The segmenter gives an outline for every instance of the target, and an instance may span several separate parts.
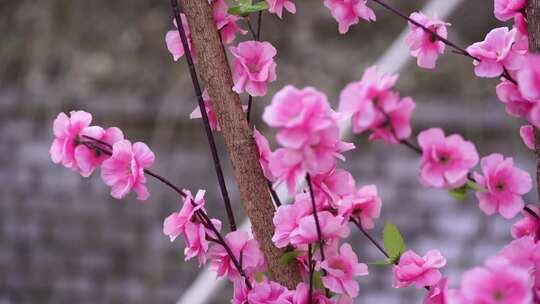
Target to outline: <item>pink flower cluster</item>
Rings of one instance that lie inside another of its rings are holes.
[[[53,127],[54,139],[50,149],[50,155],[53,162],[80,173],[84,177],[90,176],[96,168],[101,167],[101,176],[104,183],[111,187],[111,195],[118,199],[124,198],[131,190],[136,191],[138,200],[145,200],[150,196],[145,185],[146,181],[144,170],[152,166],[155,156],[145,143],[139,142],[133,144],[124,138],[122,131],[115,127],[104,129],[98,126],[90,126],[92,119],[91,113],[83,111],[72,111],[69,116],[61,112],[54,121]]]
[[[268,7],[270,13],[274,13],[275,14],[280,18],[282,18],[283,10],[284,9],[285,9],[291,13],[294,14],[296,13],[296,7],[294,3],[292,1],[288,0],[265,0],[268,4],[269,9]]]
[[[359,134],[369,130],[373,133],[369,137],[370,140],[382,139],[385,143],[394,144],[409,137],[411,133],[410,121],[412,113],[416,106],[412,98],[408,97],[401,99],[399,94],[392,89],[397,80],[398,75],[380,75],[377,71],[377,67],[373,66],[366,69],[360,81],[353,82],[347,85],[341,92],[340,97],[339,111],[346,115],[351,116],[353,132]]]
[[[290,194],[294,194],[297,182],[307,174],[314,175],[326,173],[334,169],[336,164],[335,157],[343,159],[341,153],[353,149],[354,145],[341,141],[339,129],[337,122],[337,115],[330,107],[326,96],[322,93],[311,87],[300,89],[291,86],[287,86],[274,95],[271,105],[267,106],[263,114],[263,119],[269,126],[279,128],[276,138],[278,142],[282,147],[273,152],[269,159],[269,169],[278,182],[286,182]]]
[[[393,266],[394,281],[393,286],[396,288],[401,288],[409,286],[413,284],[418,288],[430,287],[436,285],[441,280],[442,276],[439,269],[446,265],[446,260],[438,250],[431,250],[423,257],[421,257],[412,251],[408,250],[400,256],[398,265]]]
[[[250,96],[263,96],[267,94],[267,83],[276,80],[276,65],[274,58],[277,53],[276,49],[268,42],[250,41],[240,43],[237,47],[231,47],[230,50],[233,56],[232,67],[233,80],[234,82],[233,90],[237,93],[247,92]]]

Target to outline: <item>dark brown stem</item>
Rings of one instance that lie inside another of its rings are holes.
[[[368,232],[364,230],[360,223],[355,219],[351,217],[350,221],[354,223],[356,226],[372,244],[376,246],[379,251],[387,258],[391,258],[390,257],[387,252],[382,245],[379,244]]]
[[[318,241],[320,248],[322,262],[323,261],[325,260],[324,247],[324,243],[321,229],[317,211],[315,199],[312,185],[311,180],[310,174],[306,174],[306,181],[308,185],[312,206],[314,219],[315,221],[318,239]]]
[[[312,299],[313,297],[313,281],[314,269],[313,264],[312,249],[312,245],[310,244],[308,244],[308,258],[309,278],[309,284],[308,299],[308,303],[313,303]]]
[[[178,4],[177,0],[171,0],[171,5],[174,17],[176,21],[178,30],[182,43],[184,49],[184,53],[187,61],[192,82],[197,98],[198,103],[201,114],[204,127],[211,152],[217,177],[224,203],[231,231],[235,231],[237,227],[223,173],[214,137],[210,125],[209,120],[207,115],[200,85],[195,67],[189,47],[189,42],[188,42],[180,15],[181,4]]]
[[[279,197],[273,188],[272,182],[268,181],[268,187],[272,197],[276,206],[277,207],[281,206],[281,202]]]

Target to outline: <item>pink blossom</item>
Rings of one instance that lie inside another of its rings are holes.
[[[75,149],[75,153],[74,153],[76,164],[78,167],[82,176],[87,177],[91,175],[95,169],[101,165],[109,156],[101,151],[91,148],[83,144],[79,144]],[[82,136],[87,136],[112,146],[117,142],[124,139],[124,135],[120,129],[115,127],[109,128],[105,130],[102,127],[95,126],[84,128],[80,134]],[[103,144],[95,143],[103,148],[105,148]],[[83,138],[84,141],[91,141],[93,140]]]
[[[292,298],[292,304],[334,304],[335,302],[329,299],[322,293],[315,289],[313,291],[312,297],[312,301],[313,302],[309,303],[309,285],[305,283],[299,283],[296,288],[296,289]]]
[[[206,238],[207,234],[213,235],[213,232],[206,229],[202,223],[194,222],[190,221],[185,224],[183,235],[186,246],[184,250],[185,259],[186,261],[196,256],[198,257],[199,267],[200,267],[206,263],[206,253],[208,250],[208,242]],[[221,229],[221,222],[216,219],[211,219],[214,226],[218,231]]]
[[[422,184],[429,187],[442,188],[458,188],[465,184],[469,170],[475,166],[478,162],[478,154],[473,143],[466,141],[458,134],[455,134],[445,137],[444,131],[439,128],[431,128],[421,132],[418,136],[418,141],[423,153],[420,165],[420,180]]]
[[[264,265],[264,258],[262,253],[256,240],[250,239],[248,233],[242,230],[238,230],[229,233],[225,236],[225,240],[237,261],[242,260],[243,270],[249,275],[261,270]],[[208,257],[212,260],[211,262],[210,269],[216,271],[218,278],[226,274],[230,279],[235,280],[240,277],[238,270],[229,256],[225,248],[221,245],[215,244],[208,250]]]
[[[291,13],[294,14],[296,13],[296,7],[294,3],[292,1],[288,0],[265,0],[268,4],[269,10],[270,13],[274,13],[275,14],[280,18],[282,18],[282,14],[284,8]]]
[[[295,188],[299,178],[303,178],[307,172],[313,175],[325,173],[335,168],[336,158],[345,159],[340,153],[353,149],[355,145],[341,141],[340,134],[336,119],[337,114],[331,110],[325,95],[312,88],[307,88],[300,90],[288,85],[278,92],[274,97],[270,106],[266,107],[262,118],[269,126],[282,128],[277,132],[277,141],[286,148],[277,149],[270,158],[269,167],[272,173],[277,179],[278,183],[285,181],[290,194],[294,193]]]
[[[185,52],[181,39],[180,35],[177,29],[166,32],[165,38],[167,47],[172,56],[174,61],[176,61],[183,56]],[[189,49],[193,57],[195,54],[195,52],[188,23],[187,18],[184,14],[181,14],[181,18],[183,27],[188,43]],[[176,20],[173,20],[173,23],[176,28],[178,28],[177,25]]]
[[[280,206],[274,214],[273,221],[275,228],[272,240],[277,247],[280,248],[286,247],[291,241],[291,235],[298,233],[299,223],[301,219],[307,216],[312,216],[312,207],[310,195],[306,193],[301,193],[296,195],[294,203],[287,205],[285,204]]]
[[[202,97],[204,102],[205,108],[210,126],[212,130],[219,131],[221,130],[218,120],[211,101],[207,91],[208,90],[204,89]],[[199,105],[191,112],[190,117],[190,119],[193,119],[202,118],[202,117]]]
[[[179,212],[175,212],[171,214],[164,220],[163,229],[163,233],[169,237],[171,242],[175,240],[179,235],[184,233],[185,227],[188,222],[194,221],[198,221],[194,216],[197,211],[203,209],[205,202],[204,198],[205,190],[199,190],[194,198],[189,190],[184,189],[183,193],[187,195],[183,198],[183,202],[181,210]]]
[[[518,14],[514,15],[514,27],[517,31],[516,39],[516,43],[514,44],[513,49],[521,51],[528,51],[528,22],[524,14]]]
[[[412,98],[406,97],[401,101],[398,93],[389,93],[374,102],[377,108],[376,117],[371,129],[373,132],[368,139],[373,140],[381,139],[388,144],[396,144],[407,138],[411,135],[411,130],[410,121],[412,113],[416,106]]]
[[[361,18],[369,22],[376,20],[376,16],[371,8],[367,6],[367,0],[324,0],[324,5],[329,9],[331,13],[334,18],[338,22],[339,28],[339,33],[344,35],[348,31],[350,26],[358,23],[360,18]]]
[[[494,13],[497,19],[501,21],[507,21],[513,18],[517,14],[521,14],[521,11],[525,9],[528,1],[526,0],[494,0]]]
[[[481,167],[483,172],[483,176],[477,173],[473,174],[477,183],[488,190],[487,192],[476,192],[476,196],[479,201],[479,208],[487,214],[491,215],[498,211],[504,218],[512,218],[519,213],[524,206],[524,202],[522,196],[530,191],[532,187],[532,179],[528,173],[518,168],[514,167],[512,158],[505,158],[500,154],[492,154],[481,159]]]
[[[448,285],[448,277],[444,277],[439,280],[437,284],[430,287],[429,291],[424,300],[423,304],[447,304],[446,297],[447,297]]]
[[[293,293],[286,288],[275,282],[266,282],[258,283],[254,285],[252,290],[248,292],[247,303],[252,304],[290,304],[290,298]]]
[[[521,211],[523,218],[511,226],[511,234],[514,239],[520,238],[524,236],[536,236],[538,232],[539,228],[539,222],[537,217],[524,210]],[[528,208],[538,215],[539,213],[538,207],[535,205],[529,204],[531,205],[527,205]]]
[[[401,255],[398,265],[393,266],[394,281],[393,286],[396,288],[400,288],[409,286],[414,283],[417,288],[422,288],[426,286],[433,286],[440,280],[442,276],[439,269],[446,265],[446,260],[438,250],[431,250],[423,257],[419,256],[410,249]]]
[[[535,148],[534,128],[532,125],[531,125],[525,125],[521,127],[520,128],[520,136],[527,148],[534,150]]]
[[[298,89],[290,85],[286,86],[275,94],[270,105],[265,108],[263,115],[263,119],[269,126],[277,128],[282,128],[277,135],[278,143],[286,147],[293,148],[300,148],[306,145],[310,138],[313,132],[323,130],[336,124],[335,114],[330,107],[329,103],[325,94],[311,87],[307,87],[303,89]]]
[[[344,197],[355,192],[355,181],[352,175],[344,169],[334,169],[325,173],[312,176],[311,181],[318,204],[321,201],[323,206],[328,203],[332,206],[337,206],[337,203]]]
[[[354,280],[354,277],[368,275],[368,268],[366,264],[358,263],[358,258],[349,243],[346,243],[341,246],[339,255],[331,256],[329,257],[321,263],[321,268],[326,270],[327,275],[322,278],[322,281],[325,287],[339,294],[346,294],[353,298],[357,297],[359,292],[358,282]]]
[[[272,152],[268,141],[265,136],[260,133],[257,129],[254,129],[254,137],[257,147],[259,155],[259,162],[266,178],[270,181],[274,181],[274,176],[273,176],[269,167],[269,163]]]
[[[522,67],[517,73],[516,79],[518,83],[519,90],[523,97],[531,101],[536,102],[540,101],[540,56],[531,54],[525,57],[526,63]]]
[[[246,285],[244,280],[236,280],[234,281],[233,282],[233,289],[234,287],[233,297],[231,300],[231,304],[249,304],[247,299],[249,291],[250,291]]]
[[[241,93],[245,91],[252,96],[264,96],[267,92],[267,83],[276,80],[276,65],[274,58],[277,53],[276,49],[268,42],[248,41],[239,43],[237,47],[231,47],[230,50],[233,56],[232,67],[232,71],[234,83],[233,90],[237,93]]]
[[[512,265],[524,268],[528,270],[534,270],[536,266],[540,264],[540,246],[536,242],[533,236],[525,236],[518,239],[514,240],[508,245],[503,248],[497,255],[495,259],[499,258],[503,258],[507,260]]]
[[[365,70],[361,80],[348,84],[343,90],[340,95],[339,111],[348,115],[352,115],[352,128],[354,133],[361,133],[373,127],[377,120],[377,110],[373,101],[384,99],[390,94],[395,94],[391,90],[397,80],[398,76],[381,74],[377,73],[377,66],[372,66]],[[388,102],[389,108],[394,108],[392,102]]]
[[[538,103],[530,101],[523,96],[520,91],[518,87],[513,83],[509,81],[505,80],[499,84],[496,88],[496,92],[499,99],[505,104],[506,108],[506,112],[510,115],[523,118],[529,120],[533,125],[540,126],[540,107]]]
[[[323,240],[330,241],[349,236],[350,231],[342,216],[335,216],[331,213],[327,211],[317,212],[321,231],[321,237]],[[290,234],[290,242],[294,245],[300,245],[314,243],[318,241],[318,237],[317,228],[314,216],[310,215],[301,218],[298,223],[298,228]]]
[[[213,16],[216,26],[220,33],[222,42],[228,44],[234,41],[237,33],[244,35],[248,32],[242,29],[236,22],[241,18],[234,15],[230,15],[227,11],[228,7],[224,0],[212,0]]]
[[[410,33],[405,42],[409,47],[412,56],[417,58],[417,63],[419,67],[430,69],[434,69],[439,55],[444,54],[445,44],[437,39],[434,35],[413,23],[409,22]],[[438,20],[437,18],[430,18],[423,14],[418,12],[414,12],[410,16],[411,19],[426,27],[433,32],[437,33],[441,38],[447,38],[447,28],[445,28],[451,24]]]
[[[80,136],[83,130],[90,125],[92,118],[90,113],[83,111],[71,111],[69,117],[64,113],[59,113],[53,124],[54,139],[49,151],[52,161],[57,164],[61,163],[65,167],[76,171],[80,170],[75,158],[75,150],[82,140]]]
[[[380,215],[382,203],[377,191],[377,187],[374,185],[369,185],[362,187],[354,194],[344,197],[339,206],[339,214],[343,216],[346,219],[353,217],[358,219],[364,229],[370,229],[374,228],[374,219],[377,219]]]
[[[520,68],[521,64],[521,54],[512,49],[513,44],[516,42],[516,35],[517,33],[515,29],[509,31],[507,27],[502,27],[491,30],[487,35],[484,41],[475,43],[468,47],[466,51],[479,60],[474,60],[475,70],[475,74],[480,77],[498,77],[503,74],[504,70],[516,70]]]
[[[146,180],[144,174],[144,170],[153,164],[155,157],[153,152],[149,149],[147,145],[141,142],[137,142],[132,145],[130,141],[126,140],[117,141],[113,146],[113,155],[102,163],[102,167],[101,176],[105,184],[112,187],[111,194],[114,198],[121,199],[127,195],[133,189],[137,194],[137,199],[141,200],[145,200],[150,196],[145,184]]]
[[[506,264],[500,264],[498,265],[492,265],[488,267],[476,267],[464,273],[461,282],[461,294],[464,300],[460,303],[475,304],[500,304],[522,304],[531,303],[532,291],[531,293],[532,283],[529,273],[526,270]]]

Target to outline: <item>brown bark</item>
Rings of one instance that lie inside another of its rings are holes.
[[[197,52],[198,66],[216,113],[222,132],[226,147],[231,159],[235,176],[239,187],[241,200],[253,227],[253,232],[265,256],[272,279],[293,290],[301,280],[298,269],[295,264],[284,265],[279,261],[283,251],[275,247],[271,239],[274,232],[274,228],[272,220],[275,209],[268,190],[267,182],[262,172],[259,162],[258,154],[251,130],[244,114],[238,94],[232,91],[233,84],[231,71],[217,30],[213,21],[212,10],[207,0],[181,0],[187,17],[194,45]]]
[[[529,44],[529,51],[532,53],[540,53],[540,0],[529,0],[529,3],[526,12],[528,22]],[[535,142],[536,166],[536,170],[537,192],[540,199],[540,130],[536,127],[534,128]]]

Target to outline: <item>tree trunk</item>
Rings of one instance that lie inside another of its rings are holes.
[[[231,71],[217,30],[213,18],[212,9],[207,0],[181,0],[183,4],[183,12],[187,17],[193,41],[197,54],[197,63],[217,116],[227,150],[230,156],[235,176],[239,187],[241,200],[253,227],[253,232],[264,254],[272,279],[290,289],[294,289],[301,280],[298,267],[292,263],[285,265],[279,261],[283,251],[275,247],[271,239],[274,232],[273,217],[275,211],[264,175],[260,166],[258,154],[252,131],[249,126],[238,95],[232,91],[233,83]]]
[[[540,0],[530,0],[526,11],[526,15],[528,22],[529,44],[529,51],[532,53],[540,53]],[[536,163],[536,170],[537,192],[540,199],[540,130],[534,126],[535,145]]]

